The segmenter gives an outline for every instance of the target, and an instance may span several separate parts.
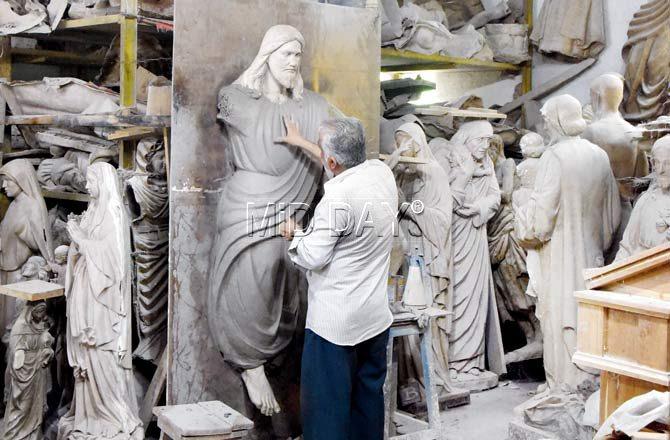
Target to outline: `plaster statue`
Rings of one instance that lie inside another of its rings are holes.
[[[142,424],[137,415],[130,351],[130,286],[127,272],[129,265],[129,247],[125,236],[128,225],[120,194],[115,167],[106,163],[94,163],[87,170],[87,188],[91,197],[88,208],[79,222],[73,219],[68,222],[68,231],[72,239],[68,261],[65,290],[67,301],[67,347],[68,361],[75,375],[74,397],[68,412],[59,422],[58,439],[111,438],[122,440],[143,438]]]
[[[301,274],[289,261],[287,255],[288,243],[279,234],[279,226],[289,214],[299,223],[304,211],[293,212],[296,205],[312,203],[321,177],[321,167],[304,153],[290,148],[279,148],[274,141],[284,136],[283,115],[291,115],[307,139],[317,139],[319,124],[336,114],[323,97],[304,88],[300,68],[305,41],[299,30],[287,25],[278,25],[270,28],[266,33],[257,56],[246,71],[233,84],[220,89],[218,103],[218,120],[222,123],[234,169],[223,185],[217,212],[216,236],[211,255],[208,303],[208,321],[212,337],[218,349],[229,364],[242,371],[241,376],[251,401],[265,416],[280,412],[280,406],[266,374],[265,365],[277,357],[289,345],[297,328],[300,311],[299,299],[305,284]]]
[[[53,282],[60,285],[64,285],[67,266],[67,258],[69,251],[69,245],[60,245],[54,250],[54,254],[55,264],[51,266],[55,275]]]
[[[37,172],[39,182],[48,190],[52,190],[78,192],[84,193],[86,184],[85,177],[85,166],[83,169],[78,166],[77,156],[65,151],[61,148],[56,147],[50,149],[54,157],[49,159],[44,159],[38,167]],[[88,159],[88,154],[83,153]]]
[[[540,160],[540,158],[546,149],[543,137],[533,131],[523,136],[520,141],[520,146],[524,160],[517,166],[518,186],[513,195],[513,207],[515,212],[529,201],[534,188]],[[537,299],[538,291],[538,283],[541,278],[539,253],[535,247],[530,246],[526,248],[526,270],[528,274],[528,284],[526,294]],[[518,238],[518,234],[515,229],[515,233]],[[541,331],[538,327],[537,332]]]
[[[442,167],[433,154],[421,126],[415,123],[405,123],[396,130],[395,139],[401,154],[419,158],[427,163],[417,165],[409,164],[407,171],[398,177],[398,184],[407,201],[420,200],[425,208],[418,214],[406,209],[400,224],[402,228],[409,232],[404,235],[410,242],[410,248],[418,248],[423,257],[428,275],[430,276],[431,296],[426,302],[435,308],[445,311],[451,311],[453,295],[453,268],[451,235],[452,199],[447,171]],[[451,326],[450,317],[444,317],[432,321],[433,347],[436,380],[441,394],[448,394],[454,391],[450,381],[448,359]],[[420,378],[422,369],[418,338],[407,338],[409,352],[406,358],[411,360],[412,366],[407,369],[413,377]]]
[[[625,120],[619,112],[619,108],[624,96],[624,83],[619,74],[604,74],[591,83],[591,101],[594,113],[592,123],[588,126],[583,135],[585,139],[601,147],[608,155],[614,175],[617,180],[621,201],[621,222],[610,253],[612,258],[606,258],[606,263],[612,260],[618,250],[618,246],[632,211],[633,201],[636,195],[633,184],[635,178],[647,176],[649,172],[646,154],[639,148],[635,139],[637,132],[636,128]]]
[[[577,334],[577,304],[573,293],[584,288],[583,269],[604,266],[604,252],[610,245],[619,222],[620,206],[617,186],[606,154],[602,149],[579,137],[587,126],[581,115],[581,103],[571,96],[562,95],[548,100],[541,110],[551,143],[539,160],[535,185],[528,201],[517,209],[517,232],[521,239],[538,247],[541,268],[540,279],[537,283],[537,315],[542,326],[544,361],[547,383],[546,389],[536,397],[526,410],[526,419],[541,425],[549,420],[557,420],[572,403],[583,406],[586,392],[594,390],[596,374],[579,368],[570,360],[576,350]],[[560,438],[582,438],[576,435]],[[579,433],[580,427],[573,427]]]
[[[572,58],[581,59],[595,57],[605,48],[605,27],[604,0],[545,0],[542,5],[539,18],[534,27],[530,38],[532,43],[537,47],[538,51],[547,54],[558,54]]]
[[[52,347],[54,339],[49,332],[50,323],[47,314],[46,302],[31,302],[24,307],[11,332],[9,343],[8,365],[10,381],[8,387],[8,398],[4,418],[3,440],[37,440],[42,439],[42,424],[48,389],[49,364],[54,354]]]
[[[153,138],[148,138],[139,142],[137,149],[137,173],[126,182],[126,196],[131,216],[131,224],[133,235],[136,288],[137,299],[135,305],[140,342],[134,352],[134,356],[157,363],[167,342],[168,261],[169,217],[168,192],[163,145]]]
[[[23,266],[21,270],[22,281],[36,280],[49,281],[50,272],[52,269],[53,264],[51,265],[41,256],[36,255],[29,258],[27,262]]]
[[[496,213],[500,205],[501,196],[492,162],[487,153],[493,133],[492,125],[485,121],[464,123],[451,140],[452,148],[449,160],[450,185],[453,198],[452,233],[454,272],[453,326],[449,343],[449,363],[450,373],[457,386],[468,388],[467,381],[479,378],[488,366],[490,371],[498,375],[506,372],[488,245],[487,232],[487,223]],[[494,386],[498,383],[496,377],[489,385]]]
[[[513,159],[506,159],[504,152],[504,144],[500,136],[494,135],[489,153],[493,163],[497,180],[501,191],[501,203],[499,209],[487,224],[488,240],[498,311],[501,322],[509,322],[516,323],[524,333],[527,345],[505,355],[506,363],[516,362],[541,357],[541,335],[539,322],[535,315],[535,303],[532,297],[527,295],[528,281],[526,254],[514,229],[514,211],[511,203],[516,183],[516,165]]]
[[[625,83],[626,89],[623,113],[625,118],[636,122],[650,120],[670,112],[670,100],[668,91],[670,87],[670,0],[650,0],[643,4],[630,22],[628,32],[628,39],[622,50],[622,56],[626,65],[625,72]]]
[[[42,196],[36,173],[30,162],[24,159],[17,159],[9,162],[0,168],[0,176],[3,188],[8,197],[13,199],[0,225],[0,284],[9,284],[22,281],[21,271],[23,266],[32,255],[40,255],[50,263],[53,263],[53,251],[51,229],[45,202]],[[1,317],[4,321],[1,329],[15,319],[15,299],[10,297],[3,297],[0,302],[4,303],[4,312]]]
[[[670,241],[670,134],[656,141],[651,151],[653,172],[653,182],[650,187],[638,200],[633,210],[627,227],[624,233],[616,259],[619,260]]]

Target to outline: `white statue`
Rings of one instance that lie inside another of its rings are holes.
[[[327,101],[317,94],[304,88],[300,70],[305,41],[299,30],[287,25],[277,25],[267,30],[256,58],[245,72],[231,85],[223,87],[219,92],[218,119],[225,129],[228,152],[232,158],[234,172],[226,179],[220,195],[217,216],[216,237],[211,256],[208,302],[208,322],[214,342],[229,364],[242,371],[241,376],[251,401],[263,414],[268,416],[280,412],[280,405],[266,374],[265,365],[285,350],[293,338],[299,322],[301,274],[288,260],[287,251],[289,243],[280,236],[279,229],[287,217],[295,214],[298,224],[304,212],[293,213],[292,208],[312,203],[321,177],[321,167],[303,152],[290,148],[283,148],[274,141],[284,136],[283,116],[291,115],[308,141],[317,141],[319,124],[334,115]]]
[[[574,391],[596,377],[578,368],[570,359],[576,350],[577,332],[577,304],[573,295],[576,290],[584,289],[583,269],[602,266],[604,262],[603,253],[610,245],[619,222],[620,208],[617,186],[606,154],[602,149],[579,137],[587,126],[581,115],[581,104],[570,95],[562,95],[548,100],[541,110],[551,143],[539,160],[534,189],[528,201],[517,209],[517,231],[522,240],[540,244],[539,253],[542,270],[537,285],[538,302],[537,313],[541,323],[544,341],[544,361],[548,388],[552,393],[567,389]]]
[[[489,252],[487,233],[487,223],[495,214],[500,206],[501,196],[493,164],[487,153],[493,133],[492,125],[485,121],[464,123],[451,140],[452,147],[449,159],[450,168],[449,173],[453,202],[452,231],[454,275],[453,325],[449,346],[449,368],[456,385],[468,388],[468,381],[477,381],[487,367],[497,375],[506,372]],[[489,386],[497,385],[497,378],[488,373],[483,376],[490,377]]]
[[[670,241],[670,134],[656,141],[651,151],[654,180],[650,187],[638,200],[633,210],[627,227],[624,233],[616,259],[618,260],[627,257]]]
[[[396,130],[395,137],[399,152],[405,155],[417,158],[427,163],[417,165],[409,164],[406,172],[397,177],[399,186],[407,202],[418,200],[423,203],[423,212],[415,213],[410,209],[405,210],[399,225],[408,232],[404,235],[410,242],[410,248],[418,248],[425,262],[426,270],[430,277],[431,297],[425,299],[432,307],[445,311],[451,311],[451,302],[453,298],[453,268],[451,234],[452,200],[447,173],[434,156],[428,144],[422,127],[415,123],[405,123]],[[450,383],[448,362],[449,336],[451,329],[450,315],[433,321],[433,347],[437,384],[440,388],[440,393],[448,394],[454,391]],[[417,339],[408,340],[412,368],[409,374],[418,380],[421,376],[422,368]]]
[[[4,418],[3,440],[38,440],[43,438],[42,431],[42,424],[47,394],[49,390],[49,372],[48,367],[54,355],[52,347],[54,339],[49,332],[50,323],[47,314],[46,302],[27,303],[11,330],[9,341],[8,363],[9,379],[7,394],[8,395]]]
[[[594,80],[591,86],[591,102],[594,113],[593,121],[584,132],[583,137],[602,148],[608,155],[614,175],[617,180],[621,198],[622,214],[620,225],[611,251],[612,257],[616,254],[618,247],[632,210],[633,200],[636,196],[633,183],[634,179],[648,175],[648,163],[645,153],[639,148],[635,139],[638,130],[624,119],[619,111],[624,95],[624,80],[619,74],[604,74]],[[605,260],[611,261],[611,257]]]
[[[115,168],[111,165],[99,162],[87,167],[87,189],[92,199],[79,224],[74,218],[68,222],[68,231],[72,239],[68,261],[65,290],[67,301],[67,345],[68,361],[74,371],[75,381],[74,396],[69,412],[59,421],[59,439],[98,438],[111,438],[122,440],[143,438],[143,429],[137,414],[132,372],[130,337],[130,287],[128,273],[130,269],[129,248],[126,236],[128,224],[122,202]]]

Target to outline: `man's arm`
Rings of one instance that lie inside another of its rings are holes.
[[[297,233],[290,246],[288,252],[290,259],[298,265],[310,270],[318,270],[329,264],[332,259],[335,246],[341,236],[350,230],[353,220],[349,206],[345,203],[335,202],[324,198],[316,208],[314,217],[307,230],[301,233]]]
[[[283,116],[283,121],[286,131],[286,135],[276,140],[277,143],[295,146],[304,151],[310,158],[318,163],[321,163],[321,150],[319,146],[309,141],[302,136],[300,132],[299,125],[291,118],[287,116]]]

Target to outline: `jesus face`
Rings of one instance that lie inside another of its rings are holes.
[[[653,162],[654,170],[656,174],[658,184],[663,191],[666,192],[670,191],[670,147],[659,150],[659,151],[654,153]]]
[[[296,78],[299,74],[302,55],[302,45],[297,41],[292,41],[285,44],[271,54],[268,60],[268,65],[270,73],[279,84],[286,89],[292,89]]]

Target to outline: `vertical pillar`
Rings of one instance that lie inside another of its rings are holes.
[[[130,110],[136,106],[136,84],[138,33],[137,27],[138,21],[138,0],[122,0],[121,4],[120,31],[120,104],[124,114],[130,113]],[[119,147],[119,167],[125,169],[130,169],[134,168],[134,159],[135,141],[121,141]]]
[[[532,47],[529,47],[529,52],[531,59],[523,64],[522,69],[522,94],[529,93],[532,89]],[[525,0],[525,20],[528,27],[528,32],[529,38],[533,28],[533,0]]]

